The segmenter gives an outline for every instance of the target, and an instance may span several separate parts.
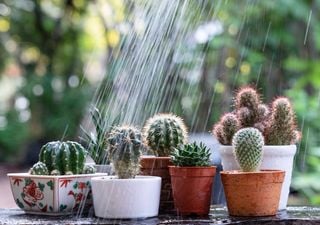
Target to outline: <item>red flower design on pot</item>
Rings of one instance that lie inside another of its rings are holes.
[[[44,197],[43,193],[33,180],[30,183],[23,188],[23,200],[30,206],[34,205],[38,200],[42,200]]]

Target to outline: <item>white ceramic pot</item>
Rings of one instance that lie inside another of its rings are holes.
[[[9,173],[8,175],[10,182],[13,197],[18,207],[25,211],[27,213],[33,214],[56,215],[60,215],[83,212],[81,210],[88,210],[92,205],[91,185],[90,182],[91,178],[95,176],[103,176],[107,174],[91,174],[69,175],[51,176],[53,175],[31,175],[28,173]]]
[[[96,177],[91,180],[92,184],[93,200],[94,204],[95,216],[103,218],[112,218],[119,219],[140,218],[153,217],[158,215],[159,207],[161,184],[161,178],[154,176],[137,176],[133,179],[118,179],[113,176],[106,176],[104,177]]]
[[[261,169],[276,169],[285,171],[285,177],[281,193],[279,205],[279,210],[286,209],[288,198],[291,181],[294,156],[296,152],[296,145],[284,145],[282,146],[264,146],[263,160],[261,165]],[[233,154],[233,146],[225,146],[221,145],[219,149],[220,154],[222,162],[223,170],[238,170],[239,168],[237,163]]]

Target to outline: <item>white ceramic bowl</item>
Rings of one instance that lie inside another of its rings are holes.
[[[153,217],[158,215],[159,207],[161,184],[161,178],[154,176],[137,176],[133,179],[118,179],[113,176],[108,176],[104,177],[97,177],[91,179],[95,214],[97,217],[118,219],[123,218],[127,219],[132,218],[140,218]]]

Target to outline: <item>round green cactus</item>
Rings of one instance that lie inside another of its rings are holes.
[[[193,166],[191,167],[197,166],[201,166],[199,167],[205,166],[209,166],[210,164],[210,158],[211,154],[210,149],[206,147],[203,143],[199,142],[201,143],[198,145],[194,142],[195,143],[182,145],[174,149],[174,150],[171,154],[171,158],[174,165],[179,166]]]
[[[81,173],[86,174],[92,174],[96,172],[96,168],[92,165],[85,165],[83,169],[83,172]]]
[[[30,174],[35,175],[49,175],[49,173],[48,169],[44,163],[42,162],[39,162],[35,163],[29,171]]]
[[[234,154],[237,161],[242,171],[247,172],[253,172],[259,170],[262,160],[263,148],[264,144],[264,140],[263,136],[259,130],[255,128],[243,128],[238,131],[234,136],[232,142],[234,149]]]
[[[177,147],[187,142],[187,129],[182,119],[172,114],[158,114],[148,120],[144,128],[144,136],[146,137],[147,145],[149,146],[156,156],[169,156],[172,151]]]
[[[83,170],[86,155],[86,151],[79,143],[70,141],[63,142],[59,141],[54,141],[46,144],[41,148],[39,156],[39,161],[43,162],[46,166],[48,168],[49,174],[54,175],[64,175],[81,174]]]
[[[118,176],[118,178],[123,179],[133,178],[139,173],[140,165],[140,159],[142,148],[143,148],[141,132],[137,129],[133,127],[127,126],[123,126],[121,127],[117,127],[113,128],[107,138],[108,144],[108,148],[110,159],[114,167],[115,172]]]

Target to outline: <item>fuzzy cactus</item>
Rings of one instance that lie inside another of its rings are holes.
[[[38,162],[36,163],[35,163],[29,171],[30,174],[33,175],[49,175],[49,172],[47,167],[46,164],[45,164],[42,162]]]
[[[82,174],[92,174],[96,172],[96,168],[92,165],[85,165],[83,169]]]
[[[114,167],[115,172],[118,176],[119,179],[123,179],[134,178],[139,172],[140,160],[141,152],[143,147],[142,138],[141,132],[137,129],[133,127],[127,126],[123,126],[121,127],[117,127],[113,128],[108,136],[107,135],[108,148],[110,159]]]
[[[271,114],[266,132],[266,144],[271,145],[287,145],[294,144],[299,141],[300,137],[300,133],[296,130],[296,126],[295,115],[290,102],[286,97],[279,97],[273,101],[271,110]]]
[[[243,172],[253,172],[259,170],[260,165],[261,165],[263,150],[264,143],[264,139],[262,133],[258,129],[254,128],[242,128],[234,135],[232,143],[234,147],[234,154],[237,161],[240,167]]]
[[[86,155],[86,151],[79,143],[70,141],[63,142],[59,141],[54,141],[46,144],[41,148],[39,156],[39,161],[44,163],[48,170],[50,175],[64,175],[81,174],[83,170]]]
[[[173,149],[187,142],[187,129],[182,119],[172,114],[158,114],[148,120],[144,128],[144,135],[146,138],[147,145],[149,146],[156,156],[169,156]]]
[[[260,99],[260,95],[258,93],[254,88],[250,87],[243,87],[238,91],[234,100],[235,110],[231,113],[227,113],[221,117],[220,121],[214,126],[213,133],[218,140],[222,145],[231,145],[233,136],[239,129],[247,127],[253,127],[264,133],[267,126],[267,120],[269,116],[269,109],[267,105],[263,104]]]
[[[174,165],[177,166],[209,166],[210,164],[210,158],[211,154],[210,149],[207,148],[204,144],[200,142],[199,146],[194,142],[195,143],[182,145],[174,149],[174,150],[171,154],[171,158]]]
[[[233,135],[234,135],[239,128],[239,122],[236,116],[232,113],[226,113],[221,119],[219,123],[213,128],[213,134],[217,137],[219,142],[224,145],[228,145],[231,144]]]

